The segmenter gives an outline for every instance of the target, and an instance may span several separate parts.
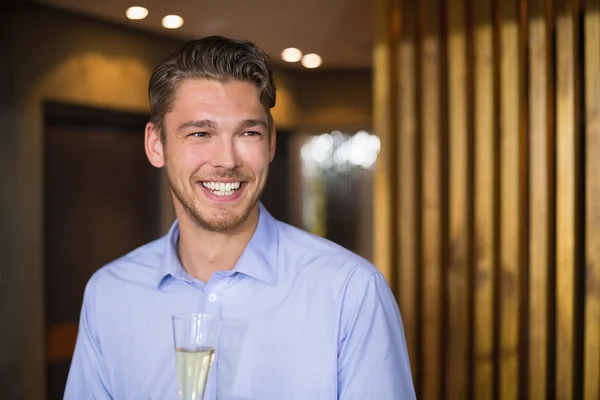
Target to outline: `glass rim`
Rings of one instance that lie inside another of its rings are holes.
[[[172,315],[172,320],[199,320],[209,322],[220,322],[222,319],[222,317],[213,314],[201,313],[195,313],[177,313]]]

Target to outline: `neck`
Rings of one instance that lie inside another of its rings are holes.
[[[214,272],[232,270],[236,264],[254,233],[258,224],[258,203],[252,210],[246,220],[239,226],[229,232],[213,232],[198,226],[184,210],[176,210],[179,223],[180,233],[177,250],[180,261],[189,275],[204,282],[208,281]]]

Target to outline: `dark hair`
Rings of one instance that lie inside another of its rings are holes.
[[[253,43],[243,40],[238,40],[217,36],[212,36],[188,42],[180,49],[172,54],[154,69],[149,82],[150,120],[156,127],[164,144],[166,137],[163,123],[165,116],[171,109],[174,96],[182,81],[192,78],[213,80],[224,82],[235,80],[251,82],[260,90],[260,100],[268,115],[269,131],[271,130],[272,120],[270,109],[274,107],[276,102],[276,89],[273,79],[273,75],[268,63],[269,57]]]

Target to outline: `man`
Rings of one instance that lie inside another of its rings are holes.
[[[395,301],[381,273],[367,261],[334,244],[275,220],[259,201],[276,147],[275,127],[270,110],[275,105],[276,89],[264,54],[254,44],[215,36],[188,43],[154,70],[150,80],[151,119],[145,130],[145,149],[150,163],[157,168],[165,168],[172,193],[177,219],[167,236],[141,247],[96,271],[86,287],[76,347],[66,389],[65,399],[176,399],[177,385],[171,315],[178,313],[201,312],[220,316],[223,320],[216,356],[207,387],[206,399],[275,400],[383,400],[415,398],[400,314]]]

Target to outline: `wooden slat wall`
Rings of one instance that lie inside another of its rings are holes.
[[[421,37],[421,47],[419,63],[422,73],[420,82],[421,100],[420,110],[422,143],[421,142],[422,195],[421,199],[422,213],[422,236],[423,250],[422,257],[423,281],[422,302],[423,306],[422,331],[422,357],[419,363],[422,367],[423,376],[441,384],[437,385],[422,385],[420,398],[424,400],[439,398],[441,394],[442,370],[442,280],[441,213],[442,200],[441,195],[441,131],[442,127],[441,110],[440,66],[441,62],[440,0],[420,0],[418,11],[419,30]]]
[[[476,0],[471,3],[474,25],[473,29],[474,63],[473,67],[474,85],[474,116],[475,174],[474,192],[475,226],[474,246],[475,251],[474,304],[475,309],[474,322],[475,327],[474,346],[475,363],[474,394],[476,399],[492,399],[494,384],[494,319],[495,262],[496,258],[495,239],[497,232],[494,215],[496,207],[494,173],[496,151],[495,147],[496,139],[494,80],[494,63],[495,59],[493,37],[493,12],[491,0]]]
[[[551,176],[549,143],[553,125],[547,116],[553,113],[553,91],[551,66],[550,31],[546,16],[549,12],[546,0],[532,0],[528,2],[529,67],[529,122],[528,126],[529,144],[529,196],[528,219],[529,233],[528,238],[529,297],[528,320],[530,324],[528,331],[528,346],[529,350],[527,370],[528,392],[529,398],[542,400],[547,398],[548,375],[549,321],[549,292],[551,263],[550,250],[550,232],[553,219],[550,212],[551,205],[550,186]]]
[[[418,399],[600,399],[600,0],[376,0],[378,5],[374,79],[374,130],[382,139],[382,156],[375,171],[375,241],[386,235],[382,243],[375,243],[375,263],[380,262],[398,298],[404,321]]]
[[[446,397],[450,399],[466,399],[469,392],[470,378],[469,374],[470,312],[470,302],[469,291],[470,287],[469,270],[471,264],[470,249],[471,238],[470,231],[470,216],[473,205],[471,198],[472,185],[469,172],[472,160],[471,141],[468,120],[469,116],[467,95],[468,89],[467,71],[468,67],[467,42],[467,17],[465,0],[450,0],[448,4],[448,33],[446,45],[448,64],[448,93],[449,159],[449,258],[446,288],[448,295],[448,325],[446,345],[446,358],[445,379]]]
[[[375,25],[373,53],[374,67],[374,77],[373,81],[374,91],[373,101],[374,115],[373,128],[378,131],[381,144],[381,149],[378,160],[377,171],[374,178],[374,191],[379,193],[374,199],[374,211],[373,215],[374,231],[374,262],[388,280],[392,280],[392,271],[395,258],[395,250],[393,222],[395,205],[394,185],[389,185],[389,181],[395,181],[394,146],[394,119],[395,113],[394,104],[394,92],[389,82],[394,82],[394,47],[393,22],[392,17],[395,3],[390,0],[377,0],[375,10],[375,18],[380,22]],[[386,104],[386,107],[379,107],[380,104]]]
[[[576,138],[579,121],[577,117],[578,94],[575,79],[577,73],[576,58],[577,44],[576,42],[574,0],[556,0],[556,51],[555,55],[556,75],[556,242],[556,379],[555,391],[557,399],[573,399],[575,391],[575,328],[574,324],[575,308],[575,255],[576,237],[580,235],[576,230],[576,187],[577,175]]]
[[[519,383],[520,319],[521,301],[520,297],[521,279],[520,266],[521,258],[520,249],[522,233],[522,225],[520,221],[520,201],[522,196],[520,192],[520,110],[522,109],[519,82],[518,78],[524,65],[519,58],[519,5],[517,0],[505,0],[498,3],[498,31],[500,47],[499,61],[500,69],[500,142],[501,187],[500,194],[500,306],[500,367],[500,394],[499,398],[505,400],[518,399]]]
[[[418,215],[419,193],[416,173],[420,170],[417,143],[417,123],[419,119],[417,113],[417,82],[416,78],[417,48],[415,41],[417,36],[416,9],[416,0],[404,0],[401,17],[401,39],[398,45],[397,58],[397,64],[404,67],[397,69],[399,90],[398,114],[399,118],[398,131],[398,151],[399,157],[398,168],[398,201],[401,218],[398,219],[399,245],[399,270],[397,286],[399,290],[398,297],[405,325],[405,332],[409,354],[414,355],[410,358],[413,377],[417,379],[419,372],[418,354],[419,336],[419,326],[418,314],[420,301],[418,295],[420,262],[418,250]]]
[[[585,258],[585,302],[584,395],[586,400],[598,399],[600,391],[600,253],[600,198],[600,42],[600,0],[586,0],[584,7],[584,37],[585,65],[584,69],[585,95],[585,103],[584,110],[586,131],[585,136],[586,215],[585,220],[586,249]]]

